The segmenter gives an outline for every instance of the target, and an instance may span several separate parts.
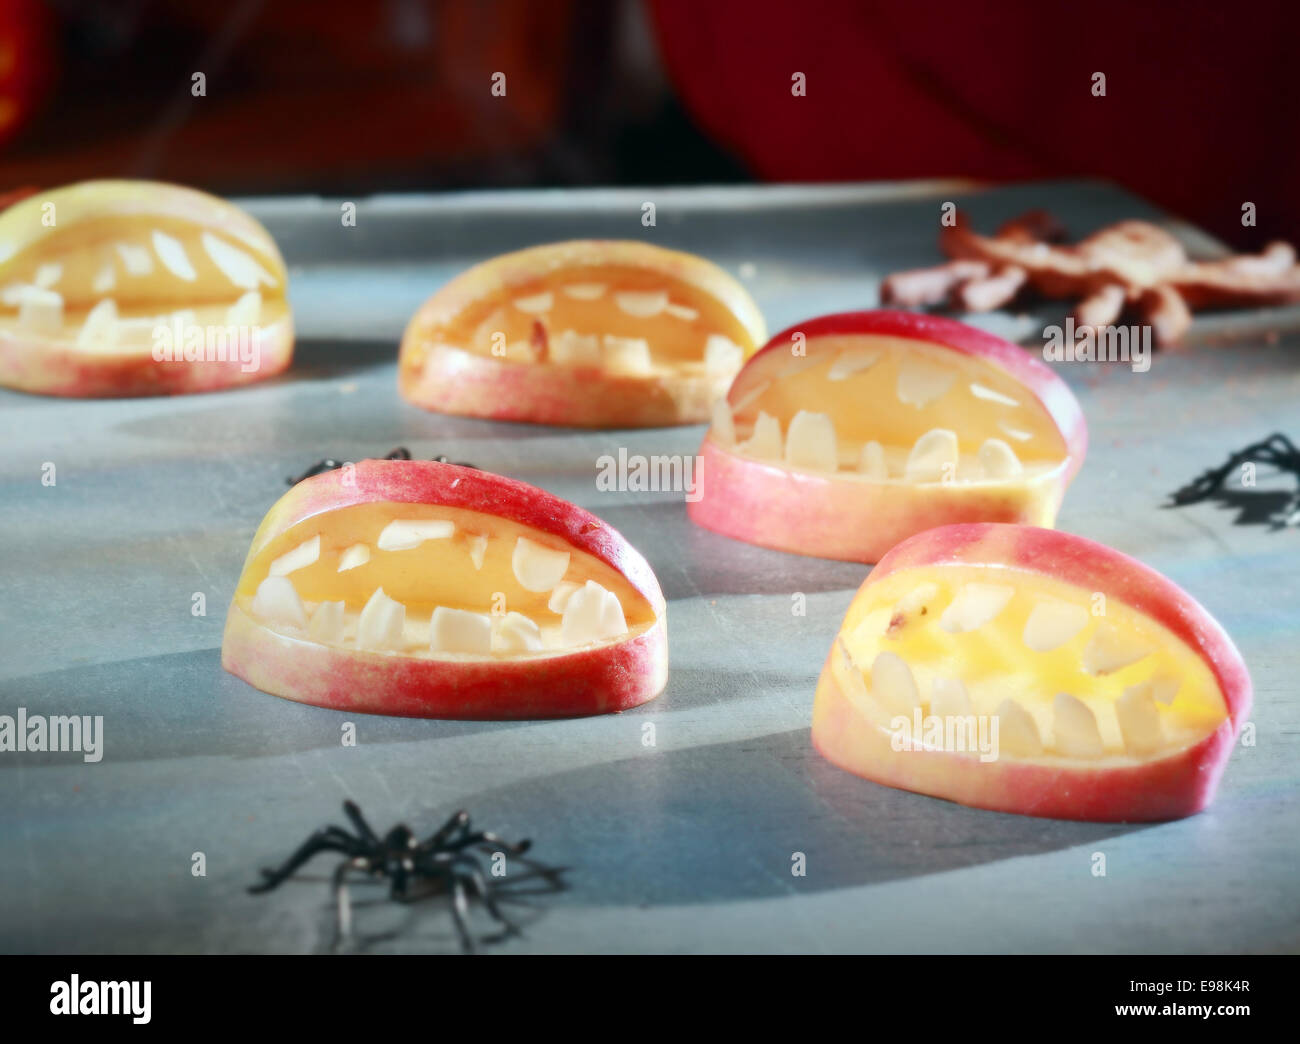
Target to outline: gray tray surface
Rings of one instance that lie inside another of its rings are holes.
[[[396,338],[417,303],[465,265],[516,246],[581,235],[637,238],[706,254],[746,280],[774,329],[815,314],[875,305],[878,277],[895,268],[934,262],[939,202],[959,200],[984,228],[1033,205],[1051,208],[1079,234],[1119,217],[1160,215],[1108,185],[1052,182],[984,192],[962,185],[615,191],[385,198],[359,201],[357,228],[342,228],[338,200],[249,200],[287,253],[301,341],[288,376],[238,392],[158,400],[70,402],[0,392],[0,713],[103,714],[106,755],[97,765],[68,754],[0,753],[0,949],[8,951],[328,951],[334,930],[324,857],[269,897],[245,894],[259,867],[278,860],[352,796],[382,828],[400,819],[428,831],[458,807],[505,836],[533,836],[539,858],[571,867],[569,890],[517,911],[528,928],[496,951],[1294,951],[1300,939],[1297,653],[1300,531],[1241,524],[1222,506],[1162,510],[1163,496],[1236,448],[1280,428],[1300,437],[1300,375],[1291,312],[1236,314],[1201,325],[1201,344],[1157,357],[1149,373],[1087,365],[1060,367],[1088,414],[1093,444],[1058,523],[1147,561],[1199,597],[1236,639],[1255,677],[1257,745],[1235,750],[1215,806],[1186,821],[1144,826],[1065,823],[989,813],[866,783],[821,761],[808,743],[812,691],[830,641],[867,568],[775,553],[728,541],[688,523],[680,494],[598,492],[596,459],[606,453],[694,453],[703,428],[591,433],[443,417],[405,405],[395,389]],[[669,600],[671,679],[663,697],[628,714],[573,721],[460,723],[345,715],[265,696],[220,669],[224,613],[253,531],[289,476],[320,458],[381,455],[399,444],[426,458],[440,453],[537,484],[608,519],[650,559]],[[373,952],[454,950],[450,919],[436,903],[394,909],[365,885],[356,888],[358,947]],[[989,315],[976,320],[1011,337],[1034,336],[1052,309],[1026,316]],[[358,745],[340,744],[343,722],[356,722]],[[657,205],[656,227],[640,225],[645,200]],[[57,485],[41,485],[43,463],[57,465]],[[207,876],[191,875],[193,853],[205,853]],[[792,615],[793,593],[807,595],[807,616]],[[793,854],[805,853],[807,876],[791,875]],[[207,616],[191,615],[194,593],[206,596]],[[1097,852],[1106,854],[1107,876],[1092,874]],[[1291,489],[1261,472],[1261,489]]]

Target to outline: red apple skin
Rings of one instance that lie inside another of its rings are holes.
[[[496,515],[558,537],[616,569],[650,605],[657,619],[648,629],[627,640],[564,653],[520,659],[469,661],[440,661],[367,651],[338,649],[280,634],[251,619],[232,599],[223,642],[223,667],[258,688],[303,703],[365,713],[458,719],[503,719],[567,717],[623,711],[660,695],[667,682],[666,603],[650,565],[617,531],[589,512],[537,488],[499,475],[435,461],[368,461],[303,480],[274,505],[255,535],[244,569],[274,537],[309,517],[355,504],[379,501],[443,505]]]
[[[726,392],[731,375],[677,374],[641,377],[608,373],[598,367],[575,367],[522,362],[486,356],[454,346],[427,344],[426,330],[449,320],[483,298],[506,292],[558,268],[569,266],[630,266],[680,280],[720,301],[737,317],[753,346],[764,341],[766,329],[761,314],[745,289],[723,269],[699,256],[630,241],[579,240],[539,246],[507,254],[473,267],[446,285],[421,306],[404,333],[399,361],[399,391],[408,402],[432,411],[498,420],[589,428],[635,428],[699,423],[707,419],[711,405]]]
[[[1229,714],[1218,728],[1195,745],[1135,766],[1102,769],[1049,767],[1014,761],[979,762],[977,754],[935,751],[892,751],[889,734],[868,720],[841,690],[827,658],[815,696],[812,733],[813,746],[832,763],[866,779],[990,810],[1061,819],[1113,822],[1161,821],[1193,815],[1209,805],[1252,703],[1251,679],[1238,650],[1214,618],[1177,584],[1125,554],[1084,538],[1041,528],[992,524],[963,524],[926,531],[896,547],[872,571],[857,595],[894,572],[917,567],[993,563],[1038,573],[1102,593],[1152,617],[1200,655],[1219,684]]]
[[[79,351],[73,341],[25,336],[19,332],[0,329],[0,385],[25,392],[60,397],[89,398],[118,398],[184,394],[217,391],[268,379],[285,371],[291,363],[294,340],[292,320],[288,315],[261,327],[258,368],[246,373],[240,360],[188,362],[180,361],[156,362],[149,353],[117,354]]]
[[[874,563],[900,541],[928,528],[976,520],[1042,526],[1052,525],[1067,487],[1086,455],[1088,433],[1080,405],[1067,386],[1048,366],[1014,345],[985,331],[945,318],[894,311],[867,311],[818,317],[780,332],[748,362],[727,393],[729,402],[739,401],[764,378],[760,361],[770,354],[788,352],[792,336],[799,331],[807,338],[869,334],[925,341],[989,361],[1026,387],[1043,406],[1065,441],[1067,456],[1060,467],[1035,478],[997,486],[877,484],[789,470],[776,463],[747,458],[707,436],[701,448],[703,495],[687,507],[694,522],[727,536],[777,550],[847,561]]]

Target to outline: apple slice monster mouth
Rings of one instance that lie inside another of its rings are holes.
[[[1070,819],[1147,821],[1190,815],[1208,805],[1252,701],[1249,674],[1230,639],[1202,607],[1173,583],[1127,556],[1082,538],[1035,527],[975,524],[940,527],[903,542],[880,561],[853,600],[821,675],[814,707],[813,743],[828,760],[867,779],[988,809]],[[996,739],[992,749],[976,749],[971,742],[978,728]]]
[[[726,397],[713,406],[711,426],[703,445],[704,495],[688,507],[694,521],[725,535],[776,549],[829,558],[873,562],[900,540],[935,525],[981,521],[1052,525],[1067,485],[1083,461],[1087,438],[1081,408],[1065,384],[1046,366],[1010,343],[963,324],[933,317],[882,311],[823,316],[779,334],[745,365]]]
[[[506,420],[588,427],[635,427],[695,423],[707,420],[711,406],[766,335],[762,317],[746,290],[722,269],[700,257],[635,242],[575,241],[540,246],[501,256],[464,272],[432,296],[410,321],[402,342],[398,386],[408,401],[435,411]]]
[[[648,564],[619,534],[592,514],[531,486],[478,470],[430,461],[367,461],[301,481],[271,509],[253,541],[228,617],[222,657],[225,668],[262,690],[306,703],[367,712],[445,718],[515,718],[571,716],[629,709],[660,694],[666,681],[667,655],[663,596]]]
[[[284,265],[273,240],[260,224],[232,204],[193,189],[147,181],[90,181],[31,195],[0,213],[0,384],[28,392],[75,397],[133,396],[214,390],[270,377],[289,366],[293,337]]]

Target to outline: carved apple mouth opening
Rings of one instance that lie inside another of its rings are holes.
[[[429,346],[447,346],[501,361],[595,370],[619,377],[699,377],[724,380],[734,376],[755,346],[739,320],[716,297],[682,280],[631,266],[567,266],[469,305],[450,322],[432,325],[422,332],[422,345],[406,362],[418,369]]]
[[[991,362],[934,344],[876,334],[809,338],[804,356],[771,352],[759,357],[734,385],[729,397],[715,404],[709,437],[732,453],[791,469],[872,483],[931,484],[1024,483],[1059,474],[1070,463],[1063,436],[1033,392]]]
[[[183,338],[191,329],[254,328],[278,322],[289,313],[281,282],[248,245],[181,220],[115,218],[81,222],[66,230],[55,230],[6,265],[6,283],[0,290],[0,328],[27,337],[72,343],[82,353],[149,354],[157,340],[156,331],[161,325]]]
[[[890,734],[916,715],[996,718],[1000,759],[1077,767],[1112,767],[1169,757],[1203,740],[1228,718],[1222,692],[1204,661],[1160,623],[1127,605],[1041,574],[1006,567],[940,566],[902,570],[870,588],[870,596],[852,607],[831,653],[831,671],[843,695],[878,728]]]
[[[425,659],[475,660],[549,656],[636,639],[657,622],[651,604],[614,568],[557,537],[495,515],[435,505],[371,502],[327,511],[300,522],[258,551],[247,564],[235,600],[246,614],[275,633],[343,650],[385,653]]]

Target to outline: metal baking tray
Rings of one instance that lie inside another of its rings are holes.
[[[520,912],[525,935],[496,945],[498,951],[1294,951],[1300,941],[1297,647],[1300,532],[1251,524],[1212,503],[1167,511],[1164,496],[1235,449],[1279,429],[1300,435],[1296,312],[1240,313],[1203,322],[1190,349],[1158,355],[1149,372],[1087,364],[1059,367],[1083,403],[1093,436],[1087,462],[1067,497],[1058,525],[1138,556],[1198,596],[1237,640],[1254,675],[1256,745],[1235,750],[1215,806],[1190,819],[1158,825],[1097,825],[998,815],[871,784],[824,763],[808,742],[813,687],[830,642],[866,567],[780,554],[729,541],[688,523],[680,493],[600,492],[597,459],[604,453],[694,453],[703,428],[582,432],[437,416],[404,404],[395,390],[396,339],[417,303],[464,266],[510,248],[567,237],[628,237],[695,251],[716,260],[750,285],[773,330],[816,313],[872,306],[884,272],[935,261],[940,202],[955,199],[983,228],[1032,206],[1052,210],[1078,235],[1120,217],[1166,218],[1108,184],[1063,181],[986,190],[967,184],[608,190],[381,197],[357,200],[357,227],[343,226],[339,199],[244,200],[277,237],[289,261],[300,343],[288,375],[241,391],[165,399],[62,401],[0,391],[0,712],[104,715],[104,759],[90,765],[74,754],[0,753],[0,949],[11,951],[309,952],[330,950],[334,931],[325,858],[267,897],[244,889],[351,796],[381,828],[401,820],[428,831],[459,807],[506,836],[532,836],[538,858],[569,867],[569,889]],[[663,697],[624,715],[565,721],[466,723],[351,716],[268,697],[222,671],[219,652],[224,613],[255,526],[291,476],[320,458],[380,455],[401,444],[424,458],[443,453],[539,485],[608,519],[651,560],[669,601],[670,681]],[[374,952],[455,950],[451,920],[438,902],[392,907],[379,887],[357,887],[356,948]],[[1013,338],[1041,336],[1043,314],[975,319]],[[1215,249],[1209,238],[1171,221],[1199,250]],[[340,728],[351,719],[359,742],[343,747]],[[645,201],[656,203],[656,226],[640,223]],[[806,595],[806,616],[792,615],[793,594]],[[41,483],[45,463],[56,464],[56,485]]]

